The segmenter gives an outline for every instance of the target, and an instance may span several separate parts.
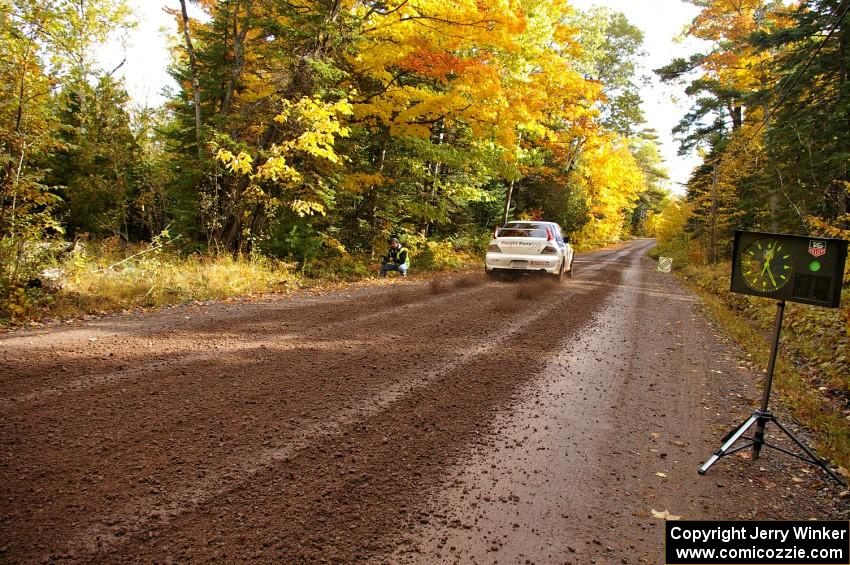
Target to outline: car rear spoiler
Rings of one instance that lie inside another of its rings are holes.
[[[527,232],[538,231],[543,231],[544,228],[525,228],[503,227],[494,227],[493,237],[496,238],[500,236],[502,230],[519,231]],[[551,228],[545,228],[546,236],[547,241],[553,241],[555,239]]]

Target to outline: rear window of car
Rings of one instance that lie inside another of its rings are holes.
[[[521,223],[512,223],[500,228],[498,234],[501,237],[513,237],[548,238],[546,227],[539,224]]]

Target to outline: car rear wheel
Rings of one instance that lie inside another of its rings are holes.
[[[566,266],[565,259],[562,263],[556,276],[557,277],[559,282],[561,282],[565,280],[565,270]]]

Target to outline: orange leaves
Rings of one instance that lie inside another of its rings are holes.
[[[419,49],[398,62],[398,67],[404,70],[412,71],[423,76],[434,78],[443,84],[447,83],[450,75],[460,75],[473,64],[471,61],[465,60],[451,53],[429,51],[424,49]]]
[[[695,19],[688,33],[701,39],[712,40],[725,40],[743,43],[750,34],[758,29],[759,25],[758,15],[765,9],[766,0],[713,0],[706,3],[703,9]]]
[[[707,57],[703,67],[711,77],[720,81],[722,85],[743,91],[752,90],[763,86],[765,78],[761,63],[768,57],[768,53],[758,54],[750,44],[749,39],[754,32],[766,30],[768,25],[775,26],[788,25],[783,16],[774,10],[770,10],[766,0],[712,0],[705,3],[701,12],[694,20],[688,31],[690,35],[702,39],[715,42],[716,47]]]

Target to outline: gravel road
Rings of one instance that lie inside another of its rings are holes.
[[[663,563],[663,512],[690,519],[745,519],[848,518],[847,501],[818,471],[772,451],[753,463],[744,453],[724,459],[702,477],[695,470],[718,446],[721,437],[758,405],[760,372],[703,317],[694,298],[645,256],[653,241],[638,240],[576,258],[576,277],[562,283],[544,280],[490,281],[479,275],[364,287],[322,295],[271,298],[252,303],[191,305],[140,315],[124,315],[0,335],[0,561],[12,563],[242,563],[246,561],[292,563]]]

